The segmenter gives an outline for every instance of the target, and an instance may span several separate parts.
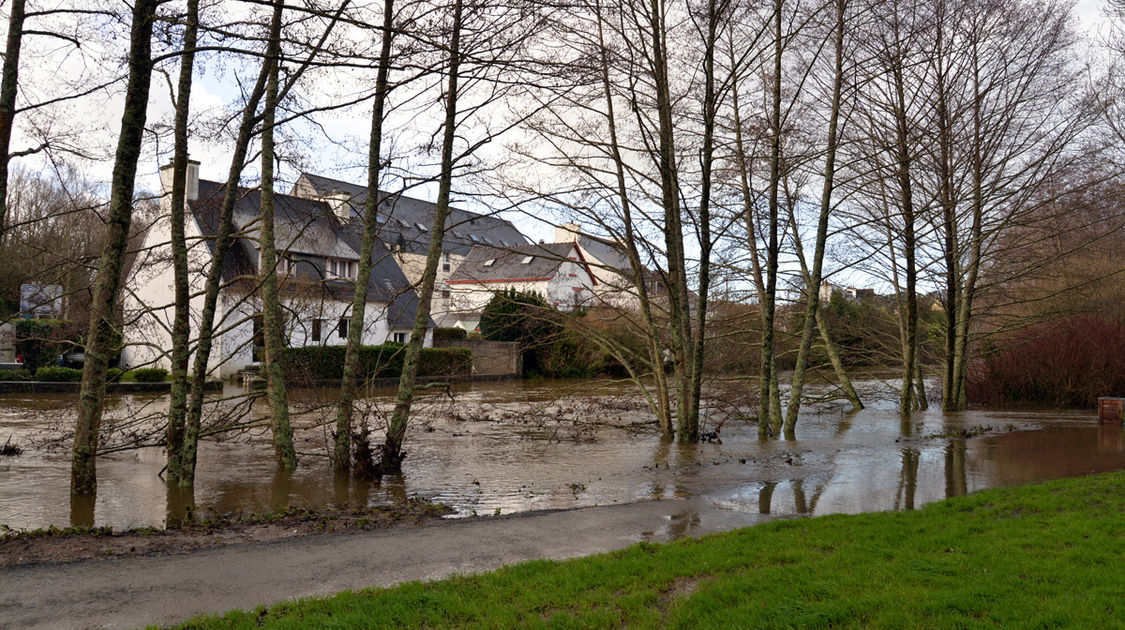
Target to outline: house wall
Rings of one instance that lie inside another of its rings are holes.
[[[574,261],[565,261],[560,264],[554,277],[549,281],[546,296],[549,304],[563,311],[571,310],[588,304],[592,296],[592,289],[594,285],[584,266]]]
[[[165,215],[151,227],[145,237],[143,251],[126,283],[123,335],[125,345],[122,352],[121,366],[128,369],[151,366],[171,369],[171,330],[174,313],[174,276],[171,258],[169,218]],[[260,300],[235,291],[223,291],[217,306],[216,326],[220,333],[214,342],[209,363],[209,377],[226,379],[252,363],[253,315],[261,311]],[[315,283],[303,293],[295,291],[282,299],[283,310],[291,315],[286,324],[290,346],[297,347],[316,344],[341,345],[347,342],[336,334],[337,321],[348,312],[352,302],[338,300],[325,295]],[[203,292],[211,255],[194,220],[184,222],[189,246],[189,282],[192,295],[190,314],[192,336],[197,338],[203,303]],[[369,301],[365,315],[366,323],[362,340],[365,345],[380,344],[392,339],[395,332],[409,333],[412,321],[391,329],[386,315],[387,303]],[[311,338],[313,319],[322,319],[321,342],[314,342]],[[432,331],[427,332],[426,346],[432,345]]]

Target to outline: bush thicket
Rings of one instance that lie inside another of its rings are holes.
[[[970,401],[979,404],[1031,403],[1065,407],[1095,407],[1099,396],[1125,396],[1125,326],[1098,317],[1071,317],[1059,321],[1026,328],[989,343],[980,359],[970,368],[967,386]]]
[[[464,340],[467,336],[467,332],[465,329],[458,327],[438,327],[433,330],[433,339],[435,342],[441,340]]]

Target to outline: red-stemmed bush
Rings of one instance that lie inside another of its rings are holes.
[[[967,386],[970,401],[977,404],[1033,403],[1064,407],[1094,407],[1099,396],[1125,396],[1125,326],[1095,317],[1073,317],[1027,328],[988,344],[994,346],[970,367]]]

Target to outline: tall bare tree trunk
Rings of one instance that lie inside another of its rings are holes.
[[[10,142],[16,109],[15,104],[18,91],[18,79],[20,52],[25,16],[25,0],[12,0],[9,4],[9,22],[2,73],[0,80],[0,242],[2,242],[6,228],[7,212],[8,173],[10,157]]]
[[[369,145],[367,195],[365,203],[362,243],[349,325],[339,403],[337,409],[333,463],[336,471],[345,472],[350,468],[353,405],[358,381],[357,371],[359,351],[362,341],[369,280],[378,224],[376,219],[380,201],[379,184],[381,168],[381,140],[386,103],[389,92],[389,74],[393,28],[394,0],[384,0],[384,16],[373,107]],[[360,431],[366,440],[367,430],[366,421]]]
[[[265,348],[264,359],[267,397],[271,412],[271,427],[276,455],[280,466],[290,473],[297,468],[297,461],[290,422],[287,392],[281,355],[286,345],[285,323],[280,303],[278,273],[278,258],[275,239],[274,200],[275,129],[278,100],[278,75],[281,63],[280,44],[271,41],[270,46],[277,54],[265,60],[269,67],[264,107],[261,151],[262,165],[260,197],[260,218],[259,235],[261,290]],[[276,0],[274,15],[280,23],[285,0]]]
[[[461,60],[460,42],[462,33],[463,0],[454,0],[452,30],[449,46],[449,72],[445,98],[445,114],[439,189],[428,254],[419,289],[417,311],[410,339],[404,349],[404,361],[395,406],[382,450],[379,468],[382,473],[400,473],[405,454],[402,448],[410,412],[415,393],[418,364],[429,321],[433,294],[447,219],[450,213],[450,201],[454,163],[453,154],[456,137],[459,79]]]
[[[823,272],[823,262],[827,243],[829,219],[832,210],[838,126],[844,75],[844,35],[847,0],[836,0],[836,24],[834,34],[835,57],[833,83],[825,159],[823,188],[818,221],[812,268],[806,283],[806,298],[805,315],[794,373],[792,378],[791,389],[784,430],[786,438],[794,439],[805,379],[805,375],[816,322],[820,317],[819,289]]]
[[[662,439],[671,440],[675,437],[666,375],[663,369],[663,361],[656,321],[653,315],[651,298],[649,294],[645,269],[640,257],[634,233],[632,205],[628,194],[625,176],[625,166],[618,137],[615,107],[609,74],[609,62],[603,27],[603,20],[600,4],[597,4],[597,13],[599,52],[601,79],[606,101],[606,113],[610,142],[609,148],[614,165],[618,197],[621,204],[624,232],[628,236],[624,241],[627,256],[630,262],[643,320],[649,337],[647,349],[655,383],[656,397],[656,411]]]
[[[188,385],[188,371],[190,348],[190,290],[188,274],[188,252],[185,235],[186,176],[188,165],[188,124],[195,50],[197,44],[199,0],[188,0],[177,93],[174,127],[173,177],[170,204],[170,245],[172,253],[174,281],[174,311],[172,331],[171,384],[166,442],[168,480],[171,484],[180,485],[183,473],[182,461]]]
[[[764,313],[762,339],[761,374],[764,378],[760,386],[760,400],[769,402],[768,415],[760,416],[759,423],[767,421],[775,435],[782,430],[782,420],[775,368],[775,324],[777,279],[779,259],[779,199],[781,159],[781,115],[782,29],[782,0],[776,0],[774,7],[774,34],[773,79],[771,86],[771,109],[769,122],[771,133],[769,199],[769,238],[767,249],[766,283],[762,306]]]
[[[77,418],[72,460],[71,490],[72,494],[92,494],[96,492],[96,456],[99,440],[99,430],[104,404],[107,367],[117,342],[114,321],[132,215],[135,176],[144,133],[152,71],[151,44],[154,21],[159,0],[137,0],[133,5],[128,64],[129,68],[125,99],[111,185],[111,197],[108,211],[105,244],[93,289]]]
[[[180,484],[186,486],[194,485],[205,386],[210,354],[213,344],[219,292],[222,285],[222,263],[232,244],[234,231],[233,220],[234,207],[239,197],[239,184],[246,160],[249,145],[260,117],[257,110],[265,92],[270,69],[268,60],[279,55],[279,40],[281,25],[279,10],[275,7],[274,18],[271,22],[267,50],[255,84],[244,107],[225,186],[222,204],[217,217],[217,231],[212,252],[212,261],[208,269],[199,324],[199,339],[194,356],[181,463],[183,471]]]

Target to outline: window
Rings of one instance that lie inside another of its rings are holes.
[[[451,260],[449,252],[443,252],[442,257],[442,270],[448,273],[451,269]]]
[[[494,259],[489,259],[483,263],[484,266],[489,267],[494,265],[496,261],[495,257]]]
[[[485,236],[482,237],[485,242],[491,245],[495,245],[495,244],[489,237]]]
[[[313,319],[311,323],[311,341],[316,342],[321,342],[321,319]]]
[[[346,339],[348,335],[348,330],[349,318],[345,317],[341,317],[338,322],[337,331],[338,337],[341,339]]]
[[[474,242],[479,243],[481,242],[481,239],[475,234],[470,233],[469,235],[470,239]]]
[[[393,332],[393,342],[406,344],[410,335],[405,332]]]
[[[351,261],[329,258],[326,267],[326,276],[329,278],[337,278],[356,279],[357,265],[356,261]]]
[[[415,224],[418,228],[419,230],[423,232],[427,232],[428,228],[424,225],[419,222]]]
[[[445,289],[441,291],[441,295],[442,299],[448,302],[448,301],[451,297],[451,291],[447,289]]]
[[[534,256],[527,256],[522,259],[521,264],[530,264],[534,258]]]
[[[295,263],[287,258],[284,254],[278,252],[275,268],[277,275],[286,275],[290,273],[295,265]],[[267,271],[264,267],[262,260],[262,253],[259,249],[258,266],[259,270],[263,273]]]

